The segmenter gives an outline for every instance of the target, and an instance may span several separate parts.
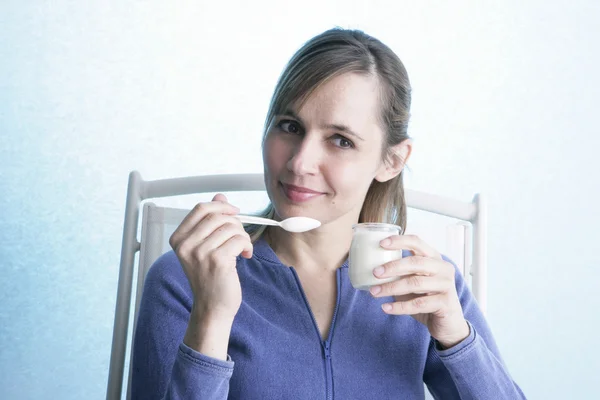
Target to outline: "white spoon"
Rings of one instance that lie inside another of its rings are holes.
[[[242,223],[263,225],[278,226],[289,232],[299,233],[308,231],[316,228],[322,225],[320,221],[307,217],[294,217],[288,218],[282,221],[278,221],[254,216],[242,215],[235,215]]]

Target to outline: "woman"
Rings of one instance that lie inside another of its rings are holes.
[[[425,383],[437,399],[517,399],[525,397],[506,371],[488,326],[465,282],[452,264],[417,237],[397,235],[381,242],[381,247],[406,250],[406,257],[373,270],[377,278],[397,276],[399,280],[371,287],[369,292],[352,289],[346,267],[354,223],[376,221],[407,225],[402,170],[412,150],[407,132],[411,89],[404,65],[386,45],[359,31],[333,29],[310,40],[291,59],[277,84],[266,121],[263,148],[265,183],[271,203],[264,215],[279,220],[294,216],[309,216],[322,222],[321,228],[301,234],[288,233],[278,228],[244,228],[234,215],[240,211],[219,193],[210,203],[197,204],[169,239],[174,251],[163,255],[149,271],[142,300],[134,345],[132,394],[134,398],[203,399],[349,399],[370,398],[423,399]]]

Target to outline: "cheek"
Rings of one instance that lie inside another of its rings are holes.
[[[327,175],[332,186],[336,187],[338,192],[358,194],[368,189],[375,175],[372,163],[362,162],[358,160],[343,160],[345,161],[335,160],[338,161],[329,163]]]
[[[280,170],[286,165],[287,161],[287,156],[288,150],[286,145],[284,141],[280,139],[275,135],[270,135],[265,142],[264,146],[263,159],[266,167],[271,173],[276,173]]]

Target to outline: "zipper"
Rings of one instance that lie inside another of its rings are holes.
[[[336,272],[336,282],[337,286],[336,303],[333,316],[327,338],[325,341],[322,340],[314,314],[313,314],[297,274],[294,268],[290,267],[296,281],[299,290],[313,322],[317,336],[323,348],[326,385],[326,400],[333,400],[333,379],[330,347],[335,323],[338,312],[341,296],[341,271],[339,268]]]
[[[325,360],[326,384],[326,400],[333,400],[333,379],[332,374],[331,357],[329,344],[329,340],[323,341],[323,345]]]

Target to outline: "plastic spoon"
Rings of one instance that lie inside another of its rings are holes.
[[[289,232],[299,233],[308,231],[316,228],[322,225],[320,221],[307,217],[294,217],[288,218],[282,221],[278,221],[254,216],[242,215],[235,215],[242,223],[263,225],[278,226]]]

